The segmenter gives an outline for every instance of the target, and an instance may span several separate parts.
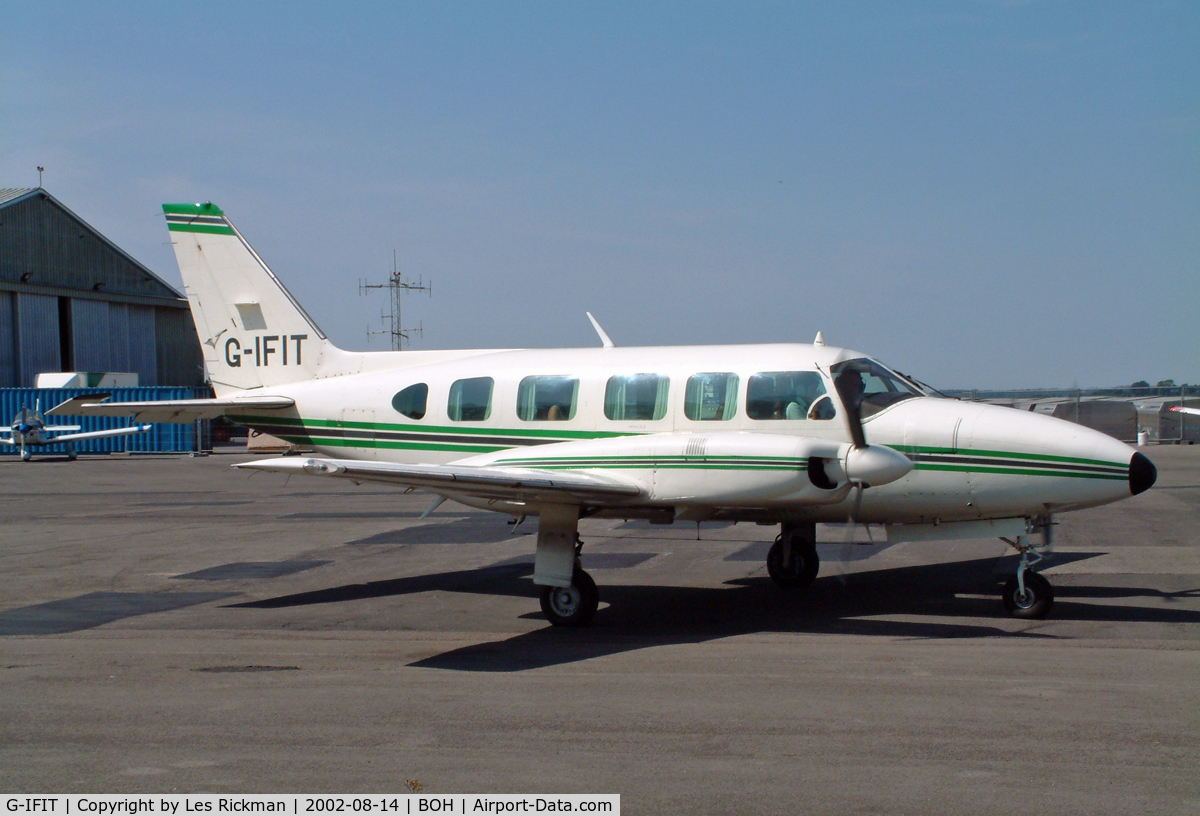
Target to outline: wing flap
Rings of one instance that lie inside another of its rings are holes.
[[[236,464],[237,468],[295,474],[331,476],[360,481],[380,482],[481,498],[533,503],[556,503],[581,504],[633,501],[645,495],[643,489],[637,485],[588,473],[479,466],[414,464],[286,457]]]
[[[146,422],[187,423],[200,419],[210,419],[229,413],[236,413],[248,410],[280,410],[293,407],[296,403],[292,398],[279,396],[252,396],[228,398],[131,402],[98,402],[94,395],[71,398],[48,411],[46,415],[131,417]]]

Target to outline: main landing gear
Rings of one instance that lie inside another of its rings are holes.
[[[540,602],[542,611],[552,625],[567,627],[581,627],[589,624],[598,609],[599,597],[597,585],[588,573],[577,564],[573,572],[571,584],[567,587],[547,586],[542,588]]]
[[[550,504],[542,508],[539,523],[537,549],[535,559],[534,582],[541,587],[540,605],[551,625],[567,627],[581,627],[589,624],[598,609],[599,595],[594,579],[579,565],[583,543],[578,534],[579,507]]]
[[[1027,534],[1019,536],[1015,542],[1006,538],[1002,539],[1019,552],[1021,556],[1016,573],[1005,584],[1001,599],[1010,616],[1024,619],[1040,619],[1045,617],[1053,607],[1054,595],[1052,586],[1047,579],[1032,570],[1032,566],[1045,558],[1030,541]]]
[[[808,587],[815,579],[819,570],[819,559],[815,544],[815,524],[786,524],[781,525],[781,533],[775,540],[768,553],[766,563],[768,574],[777,585],[786,589],[800,589]]]

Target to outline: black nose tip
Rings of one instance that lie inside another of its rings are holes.
[[[1129,470],[1129,482],[1132,495],[1137,495],[1147,490],[1154,485],[1157,477],[1157,470],[1151,461],[1138,451],[1131,458]]]

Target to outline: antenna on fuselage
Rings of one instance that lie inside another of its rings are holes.
[[[816,346],[825,346],[825,340],[822,331],[818,331],[812,345]]]
[[[590,311],[585,313],[598,335],[604,348],[613,348],[615,345],[600,325]]]

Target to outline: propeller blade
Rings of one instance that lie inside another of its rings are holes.
[[[865,486],[862,482],[857,487],[855,499],[847,518],[846,531],[839,554],[837,576],[839,581],[844,587],[847,583],[847,572],[846,565],[851,559],[854,540],[856,536],[857,518],[861,507],[861,503]]]
[[[861,404],[864,390],[861,373],[846,366],[834,377],[834,384],[844,408],[849,433],[854,447],[858,449],[866,448],[867,444],[863,428]]]

